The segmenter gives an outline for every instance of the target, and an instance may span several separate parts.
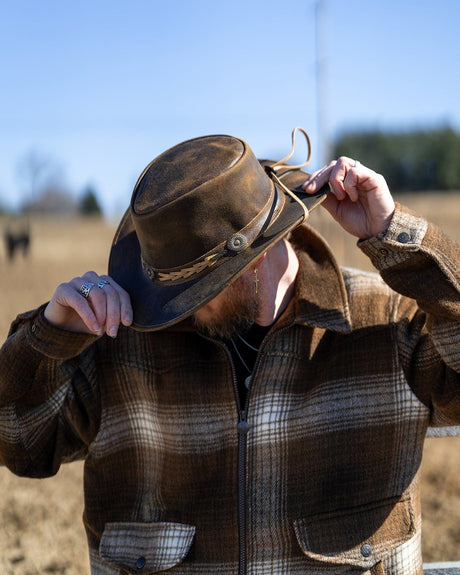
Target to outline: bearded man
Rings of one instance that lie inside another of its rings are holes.
[[[383,176],[345,156],[311,175],[285,162],[258,161],[245,141],[220,134],[188,140],[161,154],[141,174],[113,242],[107,276],[91,272],[58,286],[49,303],[17,317],[0,354],[0,460],[17,474],[40,478],[56,473],[63,462],[85,458],[85,521],[92,575],[147,573],[245,575],[355,574],[421,575],[419,472],[427,426],[460,424],[460,342],[459,247],[437,228],[394,201]],[[324,240],[304,223],[310,211],[320,203],[354,236],[379,273],[341,269]]]

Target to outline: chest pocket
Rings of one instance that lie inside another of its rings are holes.
[[[114,523],[107,523],[101,539],[99,550],[101,557],[121,573],[141,573],[145,575],[163,571],[181,563],[189,551],[193,541],[196,530],[195,526],[177,523],[135,523],[118,522]]]
[[[330,567],[331,571],[338,572],[340,566],[345,573],[360,573],[369,572],[383,574],[383,563],[395,549],[413,537],[415,532],[414,517],[409,501],[398,500],[361,508],[357,510],[317,516],[295,521],[294,526],[297,540],[304,554],[319,567],[320,563],[325,568]]]

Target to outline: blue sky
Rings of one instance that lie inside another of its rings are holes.
[[[0,0],[0,204],[14,208],[29,194],[18,166],[33,152],[57,169],[68,188],[78,194],[86,185],[93,185],[107,215],[117,217],[128,205],[134,183],[146,164],[168,147],[189,138],[212,133],[227,133],[246,139],[258,157],[278,158],[289,151],[291,129],[299,124],[309,132],[313,145],[312,170],[321,164],[320,144],[326,140],[318,135],[315,29],[316,0],[162,0],[78,0]],[[460,131],[460,0],[322,0],[320,29],[323,77],[321,96],[322,125],[331,139],[345,129],[358,127],[391,129],[430,128],[448,124]]]

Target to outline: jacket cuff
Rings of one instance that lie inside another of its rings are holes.
[[[410,258],[412,253],[419,250],[425,236],[428,226],[427,221],[407,208],[396,202],[395,211],[389,226],[387,230],[377,236],[364,240],[359,241],[358,245],[363,252],[370,258],[374,266],[379,270],[384,270],[398,264],[405,262]]]
[[[46,306],[42,306],[32,318],[30,322],[26,327],[26,340],[33,349],[47,357],[59,360],[66,360],[77,356],[86,348],[101,336],[73,332],[56,327],[46,320],[44,314],[44,310]]]

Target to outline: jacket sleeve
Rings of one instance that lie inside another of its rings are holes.
[[[418,397],[431,408],[431,425],[450,425],[460,423],[460,246],[444,234],[440,229],[401,205],[397,204],[395,213],[387,231],[379,236],[359,243],[360,247],[370,258],[388,285],[404,297],[400,298],[398,308],[393,316],[398,332],[399,359],[411,386]]]
[[[43,307],[21,315],[12,324],[8,338],[0,350],[0,462],[16,474],[34,477],[43,477],[55,474],[62,462],[83,457],[99,426],[99,396],[93,358],[95,336],[68,332],[54,327],[44,318]]]

